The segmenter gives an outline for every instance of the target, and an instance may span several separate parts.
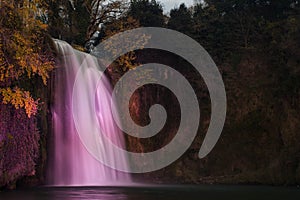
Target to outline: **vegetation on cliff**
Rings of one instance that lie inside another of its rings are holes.
[[[37,171],[42,176],[46,158],[46,134],[50,122],[47,117],[48,104],[50,100],[46,84],[49,77],[49,73],[54,67],[54,56],[47,32],[53,37],[65,40],[77,48],[84,50],[84,45],[102,22],[107,27],[101,40],[122,31],[141,26],[153,26],[173,29],[186,34],[200,43],[209,53],[217,64],[224,80],[228,99],[228,113],[224,130],[216,148],[205,158],[199,161],[197,154],[210,120],[210,98],[206,87],[200,76],[185,60],[167,52],[148,49],[128,53],[117,60],[108,70],[113,85],[125,73],[143,63],[158,62],[171,66],[182,73],[190,82],[197,94],[201,110],[201,124],[198,135],[193,144],[183,157],[168,167],[159,171],[142,175],[152,180],[174,182],[189,182],[200,183],[204,182],[286,184],[295,184],[300,182],[300,159],[299,133],[300,123],[299,108],[300,70],[300,3],[296,0],[232,0],[228,1],[206,0],[189,8],[182,4],[165,15],[161,4],[156,0],[111,1],[107,4],[102,0],[92,1],[88,0],[66,1],[55,0],[39,1],[16,1],[0,1],[0,99],[0,185],[14,186],[17,180],[25,176],[32,175]],[[148,85],[140,88],[131,98],[130,109],[133,119],[142,126],[149,123],[148,111],[150,106],[156,103],[164,105],[168,113],[167,123],[160,133],[154,137],[146,139],[140,139],[127,136],[128,149],[135,152],[148,152],[159,148],[168,143],[175,136],[180,120],[180,109],[176,98],[168,89],[158,86]],[[145,42],[148,38],[141,38],[141,42]]]
[[[46,32],[47,26],[40,21],[39,17],[44,11],[44,4],[40,1],[1,1],[0,6],[0,108],[0,125],[0,186],[15,187],[16,181],[25,176],[32,176],[36,174],[37,162],[40,156],[40,145],[45,133],[40,133],[46,131],[45,126],[37,125],[46,117],[45,113],[47,109],[45,106],[47,100],[44,98],[47,91],[45,87],[51,71],[54,67],[54,57],[51,46],[51,41]]]

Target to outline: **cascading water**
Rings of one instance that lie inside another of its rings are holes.
[[[77,131],[75,122],[73,116],[75,111],[80,115],[86,116],[87,121],[90,115],[96,115],[98,120],[98,125],[100,125],[105,135],[111,142],[120,147],[124,147],[124,139],[121,132],[114,122],[111,107],[111,87],[107,78],[103,77],[99,82],[94,78],[95,70],[99,71],[100,64],[95,57],[75,50],[66,42],[55,40],[58,49],[59,61],[59,66],[56,70],[54,84],[54,102],[51,109],[53,122],[53,130],[52,147],[49,156],[49,164],[47,174],[47,182],[49,185],[64,186],[110,185],[128,184],[131,182],[130,175],[122,172],[119,172],[104,165],[94,158],[87,150],[81,141]],[[85,78],[80,84],[82,88],[82,95],[73,96],[73,88],[77,73],[79,69],[83,70]],[[123,162],[124,166],[128,166],[127,158],[123,155],[119,155],[111,149],[106,148],[104,152],[97,152],[100,154],[109,157],[112,161],[117,160]],[[81,127],[81,131],[84,130],[84,134],[90,134],[88,137],[91,141],[95,140],[95,135],[91,134],[91,130],[90,122],[79,122]],[[72,98],[77,98],[84,104],[72,106]],[[89,102],[84,103],[86,98],[95,98],[95,105],[89,105]],[[85,107],[95,107],[95,113],[82,107],[85,103]],[[91,91],[91,86],[97,84],[97,91]]]

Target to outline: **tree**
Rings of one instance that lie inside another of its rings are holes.
[[[125,18],[117,19],[115,20],[110,23],[107,24],[107,26],[104,39],[110,38],[112,36],[118,33],[126,31],[132,29],[140,27],[140,26],[139,22],[131,17],[123,17]],[[115,61],[115,65],[116,65],[118,70],[120,70],[122,74],[123,73],[138,66],[138,63],[136,63],[136,56],[134,52],[129,52],[120,57]],[[111,44],[106,45],[106,50],[110,53],[114,55],[119,55],[122,47],[122,44],[119,43],[121,42],[117,40]],[[136,37],[136,45],[139,46],[144,46],[148,39],[146,36],[140,35]]]
[[[167,25],[168,28],[176,30],[186,34],[191,35],[193,26],[193,22],[191,10],[188,9],[185,5],[186,4],[182,4],[178,7],[180,8],[175,8],[170,11],[170,18]]]
[[[13,104],[17,109],[21,108],[25,108],[28,117],[37,113],[38,103],[38,98],[34,99],[29,91],[31,87],[28,85],[28,81],[38,77],[42,79],[43,82],[46,86],[49,73],[54,67],[54,60],[52,51],[49,42],[45,36],[47,26],[40,21],[36,19],[37,14],[43,11],[44,4],[38,0],[29,1],[25,0],[21,1],[2,1],[0,9],[0,91],[0,95],[4,104]]]
[[[298,0],[255,0],[257,1],[249,0],[234,0],[226,1],[210,0],[206,0],[208,7],[214,7],[219,15],[223,22],[223,27],[227,28],[226,33],[231,33],[227,37],[232,40],[235,37],[235,42],[233,46],[239,48],[253,48],[255,41],[262,38],[257,38],[262,35],[263,30],[268,22],[276,21],[286,19],[289,14],[293,8],[298,5]]]
[[[162,5],[155,0],[150,0],[152,1],[146,0],[132,0],[130,3],[128,15],[139,21],[140,25],[144,27],[163,27],[165,22],[164,18]]]
[[[66,41],[70,43],[82,46],[91,38],[93,34],[97,29],[100,23],[106,23],[115,19],[122,16],[122,14],[126,9],[127,1],[115,0],[52,0],[48,0],[48,22],[49,26],[48,31],[53,37],[61,39]]]
[[[81,45],[83,46],[88,38],[87,35],[87,31],[90,25],[90,15],[89,11],[85,5],[86,5],[86,1],[84,0],[76,0],[78,1],[73,1],[73,14],[72,19],[73,17],[74,24],[76,31],[77,34],[75,35],[74,42],[76,44]]]
[[[118,18],[122,18],[128,6],[126,0],[125,1],[117,0],[86,0],[85,3],[90,14],[90,23],[87,32],[87,38],[90,38],[92,35],[97,29],[100,23],[109,23]]]
[[[227,53],[231,51],[232,45],[230,40],[227,40],[227,38],[230,38],[229,34],[231,34],[231,30],[226,27],[224,23],[224,18],[216,8],[213,4],[198,4],[194,6],[193,15],[193,24],[194,22],[193,30],[193,38],[199,42],[210,54],[216,61],[221,61],[222,59],[227,57]]]
[[[72,44],[75,44],[83,46],[87,39],[86,34],[88,28],[90,24],[90,14],[87,8],[86,4],[86,0],[75,0],[71,1],[61,0],[47,0],[48,4],[47,11],[47,17],[48,31],[52,37],[67,41]]]
[[[48,8],[47,17],[48,31],[52,37],[70,42],[73,42],[70,40],[74,37],[73,26],[72,14],[73,8],[70,2],[71,1],[59,0],[47,0]]]

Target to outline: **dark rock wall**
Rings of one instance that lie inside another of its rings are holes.
[[[228,103],[226,123],[221,137],[212,152],[206,158],[199,160],[198,153],[210,121],[210,98],[204,82],[186,62],[165,52],[155,53],[150,51],[150,53],[142,56],[142,61],[146,63],[159,60],[163,63],[173,67],[182,73],[190,82],[197,94],[201,111],[201,124],[196,139],[187,152],[178,160],[169,166],[161,170],[141,175],[135,175],[136,179],[150,182],[185,183],[228,183],[232,184],[241,183],[281,185],[288,185],[299,184],[300,170],[300,130],[299,97],[299,92],[292,91],[278,80],[278,72],[273,70],[273,66],[265,57],[249,51],[243,55],[235,66],[230,63],[219,65],[225,83]],[[136,91],[130,102],[130,110],[134,121],[141,125],[149,123],[148,111],[151,104],[158,103],[164,105],[168,113],[168,120],[164,129],[154,137],[147,139],[140,139],[127,136],[128,142],[128,149],[135,152],[146,152],[158,149],[171,141],[177,131],[180,115],[178,103],[175,96],[165,88],[154,86],[145,86]]]

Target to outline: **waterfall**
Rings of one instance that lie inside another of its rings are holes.
[[[53,103],[51,107],[52,117],[52,133],[51,137],[49,159],[47,171],[47,184],[57,186],[66,186],[121,185],[130,183],[131,179],[129,174],[117,171],[104,165],[93,157],[85,147],[80,139],[73,116],[74,116],[74,107],[77,114],[87,116],[86,121],[79,122],[81,127],[84,127],[84,132],[92,142],[95,136],[91,133],[91,128],[90,124],[94,122],[87,121],[90,115],[94,115],[88,107],[95,107],[98,122],[105,135],[111,142],[124,149],[125,143],[122,133],[113,120],[110,103],[112,90],[108,79],[104,77],[99,81],[94,78],[95,71],[99,71],[100,63],[95,57],[75,50],[66,42],[55,40],[58,51],[58,67],[55,71],[54,80],[54,92]],[[79,69],[83,70],[85,79],[80,82],[83,95],[73,96],[73,88],[75,81],[76,75]],[[113,161],[117,159],[122,162],[124,166],[128,166],[127,158],[123,155],[118,155],[111,149],[105,147],[105,152],[98,152],[99,154],[107,156]],[[72,98],[77,98],[85,103],[78,105],[72,105]],[[86,98],[94,98],[95,105],[89,105],[89,101],[85,102]],[[97,91],[91,91],[90,89],[93,84],[97,84]]]

